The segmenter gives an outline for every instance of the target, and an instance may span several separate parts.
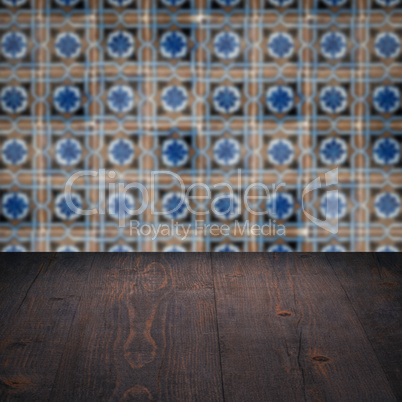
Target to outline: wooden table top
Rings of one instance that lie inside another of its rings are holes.
[[[83,254],[24,254],[2,255],[0,266],[0,400],[75,401],[115,400],[206,401],[297,401],[301,400],[374,401],[402,400],[402,256],[398,254],[303,254],[225,253],[208,254],[87,253]]]

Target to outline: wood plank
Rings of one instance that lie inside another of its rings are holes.
[[[377,253],[373,254],[365,253],[358,254],[349,252],[347,256],[334,253],[327,257],[349,298],[385,373],[398,400],[402,400],[402,260],[402,253]]]
[[[259,254],[212,255],[212,265],[214,274],[224,390],[225,397],[230,401],[295,400],[390,401],[395,399],[386,377],[346,295],[325,257],[313,254]]]
[[[59,401],[110,400],[163,400],[186,401],[197,400],[222,401],[222,389],[212,273],[209,254],[143,254],[102,254],[100,261],[90,276],[89,285],[80,303],[55,381],[51,399]]]
[[[7,325],[0,325],[0,339],[8,329],[8,325],[20,308],[28,292],[42,270],[51,263],[54,257],[52,254],[41,254],[25,253],[23,257],[20,253],[3,253],[0,262],[0,323],[7,323]]]
[[[41,271],[24,296],[24,300],[11,320],[2,323],[5,328],[0,339],[0,400],[34,400],[43,401],[49,399],[49,395],[72,321],[94,256],[82,255],[78,258],[70,254],[60,255],[50,258],[50,264],[45,263]],[[18,273],[19,267],[29,263],[24,255],[15,267]],[[39,262],[49,258],[43,255],[36,258]],[[38,270],[35,266],[31,267],[33,275]],[[25,277],[21,283],[26,283]]]

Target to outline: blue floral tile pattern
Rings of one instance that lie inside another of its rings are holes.
[[[283,139],[277,139],[272,141],[271,141],[268,147],[268,158],[271,163],[275,165],[283,165],[291,163],[294,157],[294,149],[293,145],[289,140]]]
[[[55,148],[56,160],[60,165],[65,166],[71,166],[76,165],[80,161],[82,154],[82,148],[81,144],[78,140],[70,138],[66,138],[58,141]]]
[[[213,45],[214,45],[215,53],[219,58],[224,59],[233,59],[237,57],[240,52],[240,40],[239,36],[235,33],[231,32],[222,32],[215,37]]]
[[[284,220],[290,218],[293,213],[294,203],[292,194],[288,193],[280,192],[271,197],[271,198],[268,202],[268,209],[270,216],[277,219]]]
[[[374,90],[373,95],[373,100],[375,109],[380,113],[395,113],[399,109],[400,105],[400,101],[401,95],[398,87],[394,86],[379,86]]]
[[[233,166],[237,164],[240,160],[240,146],[239,142],[235,139],[229,138],[222,138],[215,143],[214,149],[214,153],[215,159],[218,164],[222,166]]]
[[[78,209],[82,208],[82,200],[79,194],[73,193],[71,195],[71,199],[68,199],[66,195],[61,193],[56,196],[54,201],[55,205],[54,208],[56,217],[59,219],[69,221],[78,219],[80,216],[78,213]]]
[[[28,96],[26,91],[23,87],[17,86],[7,86],[2,89],[1,94],[1,102],[2,110],[7,113],[12,114],[18,114],[26,110],[28,103]]]
[[[328,217],[329,219],[342,218],[347,214],[347,199],[344,193],[340,193],[336,194],[336,193],[329,192],[321,198],[321,204],[320,204],[322,216],[324,217]]]
[[[0,252],[46,251],[103,251],[118,252],[159,251],[170,252],[203,251],[225,252],[258,251],[279,252],[308,251],[333,252],[355,251],[402,252],[402,47],[402,0],[148,0],[107,0],[94,3],[82,0],[0,0]]]
[[[27,249],[24,247],[20,245],[8,245],[2,249],[2,252],[27,252]],[[63,251],[62,249],[61,251]]]
[[[373,157],[375,162],[379,165],[396,165],[400,160],[400,143],[396,140],[392,138],[379,138],[375,143],[373,149]]]
[[[286,58],[290,57],[293,53],[294,45],[293,37],[289,34],[281,32],[278,32],[271,35],[268,42],[268,50],[270,55],[274,58]]]
[[[346,36],[342,33],[338,32],[329,32],[323,36],[320,43],[323,56],[329,59],[339,59],[343,58],[346,54],[347,50],[347,40]]]
[[[390,32],[386,32],[379,34],[376,38],[374,46],[375,46],[375,50],[378,56],[384,58],[393,58],[399,55],[400,49],[400,40],[398,36]]]
[[[292,252],[293,250],[289,245],[285,244],[275,244],[271,246],[266,250],[269,252]]]
[[[163,196],[162,202],[162,206],[163,216],[168,219],[179,220],[184,219],[188,214],[188,202],[187,198],[180,193],[170,192]]]
[[[118,7],[125,7],[133,3],[133,0],[108,0],[108,2],[111,6]]]
[[[122,166],[129,165],[132,161],[134,157],[134,146],[132,142],[126,139],[116,139],[110,143],[109,148],[109,158],[112,163]]]
[[[2,0],[2,3],[7,6],[12,7],[19,7],[26,3],[28,1],[26,0]]]
[[[80,53],[82,47],[80,39],[78,35],[72,33],[66,32],[68,33],[62,33],[57,36],[55,43],[55,51],[57,55],[61,58],[65,58],[69,59],[72,58],[76,58]]]
[[[392,193],[386,192],[387,193],[382,193],[378,195],[375,199],[375,211],[378,216],[386,219],[395,218],[398,214],[400,207],[400,201],[397,195]]]
[[[274,113],[286,113],[290,111],[294,105],[294,93],[292,88],[287,86],[273,86],[268,89],[267,94],[267,106],[270,111]]]
[[[17,139],[9,139],[4,142],[2,148],[2,158],[4,163],[10,165],[16,165],[24,163],[27,159],[28,153],[27,147],[25,142],[21,140]]]
[[[170,112],[180,112],[185,109],[188,102],[188,97],[187,92],[185,88],[181,86],[170,86],[165,88],[162,92],[162,104],[165,111]]]
[[[173,59],[178,58],[183,58],[187,53],[188,48],[187,43],[188,42],[187,38],[183,33],[174,31],[164,33],[161,37],[160,43],[160,48],[161,52],[164,57]]]
[[[135,205],[135,200],[132,194],[110,194],[108,202],[109,208],[109,213],[112,218],[116,220],[123,219],[125,220],[132,216],[134,211]]]
[[[214,106],[217,112],[224,114],[232,114],[240,109],[241,105],[241,95],[239,90],[234,86],[220,86],[215,89],[214,94]]]
[[[2,52],[4,57],[10,59],[20,59],[24,57],[27,52],[27,39],[26,35],[20,32],[9,32],[2,37],[1,44]]]
[[[169,167],[180,167],[185,165],[189,158],[189,148],[186,142],[181,139],[173,138],[165,141],[162,146],[162,159],[165,165]]]
[[[240,252],[239,246],[238,248],[237,246],[230,244],[223,244],[218,246],[217,246],[214,251],[217,252]]]
[[[81,1],[79,0],[56,0],[56,3],[62,7],[73,7],[79,3]]]
[[[133,109],[134,105],[134,92],[132,88],[126,85],[116,85],[109,89],[108,94],[108,105],[111,110],[116,113],[127,113]]]
[[[135,49],[135,45],[134,38],[129,32],[121,31],[117,31],[112,33],[108,37],[107,46],[107,50],[110,57],[115,58],[128,58],[133,55]]]
[[[28,215],[29,211],[29,201],[27,196],[23,193],[6,193],[2,199],[2,208],[3,214],[7,219],[14,220],[22,220]]]
[[[322,162],[328,165],[341,165],[345,163],[347,159],[347,143],[341,138],[332,137],[326,139],[321,143],[320,150],[320,154]]]
[[[212,204],[212,209],[215,215],[218,219],[225,220],[232,220],[237,217],[241,214],[241,209],[240,200],[238,196],[234,194],[227,194],[223,193],[218,195],[214,200]]]
[[[329,114],[338,114],[344,111],[347,107],[347,94],[345,89],[339,86],[326,86],[321,90],[320,97],[320,104],[323,111]]]
[[[75,113],[80,108],[81,102],[81,93],[79,88],[72,86],[60,86],[55,89],[53,96],[55,109],[60,113],[63,114]]]

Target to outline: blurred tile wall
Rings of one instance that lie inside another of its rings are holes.
[[[399,0],[14,0],[0,0],[0,249],[6,251],[396,251],[402,248],[401,196],[402,180],[400,150],[402,129],[401,98],[402,66],[401,62],[402,6]],[[178,183],[179,176],[185,190],[200,182],[210,189],[210,197],[203,198],[205,189],[200,186],[185,195]],[[69,204],[64,186],[75,173]],[[134,186],[122,196],[117,195],[118,183]],[[265,195],[263,187],[250,185],[278,186],[275,195]],[[337,222],[337,230],[327,231],[322,221]],[[311,190],[308,184],[319,178],[322,184]],[[81,214],[71,204],[85,211],[97,209],[96,213]],[[245,197],[255,196],[247,209]],[[230,184],[235,191],[232,195],[223,184]],[[210,231],[225,225],[228,231]]]

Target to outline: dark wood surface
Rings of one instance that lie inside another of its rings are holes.
[[[0,265],[0,400],[43,401],[148,401],[300,401],[393,401],[402,399],[402,254],[287,254],[238,253],[194,254],[96,254],[3,254]]]

